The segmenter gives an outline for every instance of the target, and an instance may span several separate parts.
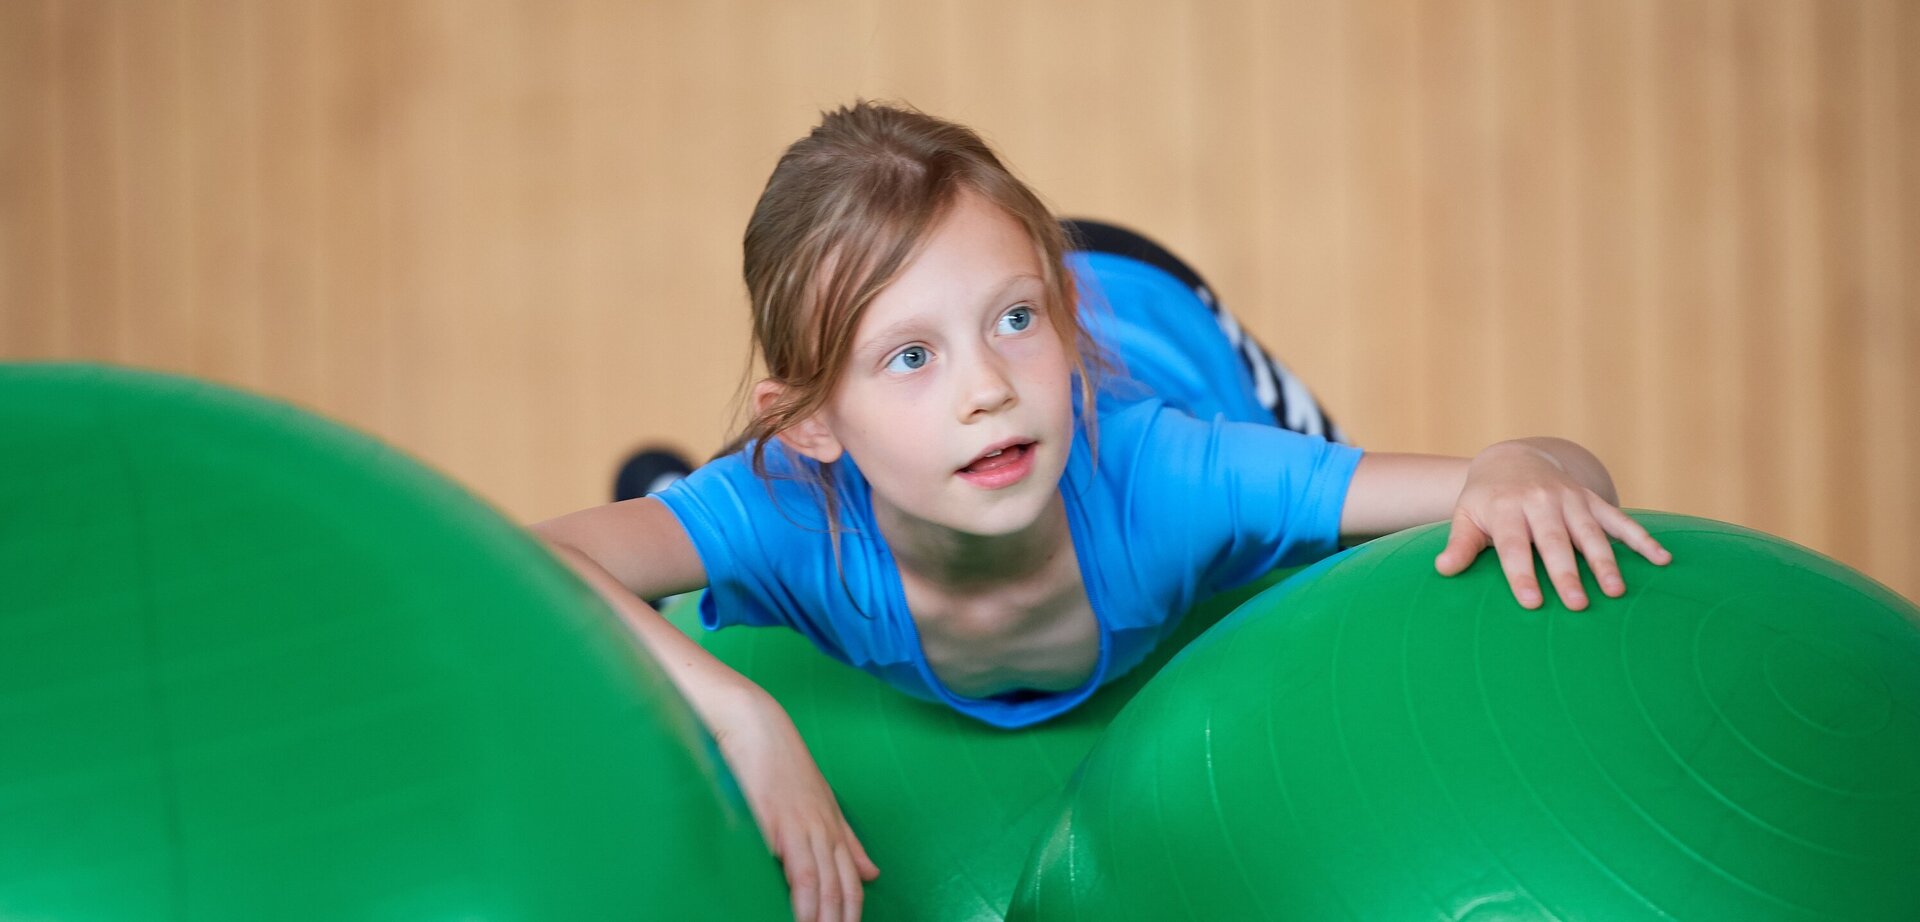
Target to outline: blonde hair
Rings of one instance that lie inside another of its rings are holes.
[[[768,480],[765,451],[776,436],[822,409],[843,375],[859,323],[871,302],[904,268],[965,188],[998,206],[1020,224],[1038,251],[1047,306],[1078,375],[1085,428],[1094,439],[1094,373],[1104,366],[1076,311],[1078,292],[1064,262],[1068,242],[1059,221],[1038,197],[1006,168],[975,131],[904,105],[863,101],[824,114],[819,125],[784,151],[758,201],[744,237],[744,275],[751,302],[754,349],[780,391],[768,404],[751,413],[739,438],[752,444],[750,459],[755,474]],[[838,556],[838,499],[825,473],[816,474]]]

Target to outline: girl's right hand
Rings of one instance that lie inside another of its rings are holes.
[[[857,922],[863,905],[862,882],[874,880],[879,873],[847,823],[830,788],[784,709],[770,696],[755,688],[732,708],[725,719],[711,722],[716,741],[744,794],[768,845],[782,864],[789,885],[794,915],[799,922]]]

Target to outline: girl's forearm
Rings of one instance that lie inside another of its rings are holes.
[[[726,665],[670,623],[652,607],[631,592],[588,555],[568,545],[548,540],[548,547],[608,603],[666,671],[670,679],[711,731],[717,734],[746,711],[761,708],[771,698],[753,682]]]

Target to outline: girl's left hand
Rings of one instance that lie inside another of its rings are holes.
[[[1488,448],[1473,459],[1453,516],[1449,540],[1434,566],[1445,577],[1464,571],[1490,543],[1494,546],[1518,602],[1527,609],[1539,608],[1543,601],[1533,562],[1535,546],[1562,601],[1569,610],[1583,610],[1588,603],[1573,552],[1577,545],[1607,597],[1620,597],[1626,590],[1608,535],[1618,538],[1657,566],[1669,563],[1672,555],[1641,526],[1613,504],[1568,474],[1562,465],[1543,450],[1515,443],[1501,443]]]

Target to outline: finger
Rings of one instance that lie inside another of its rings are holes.
[[[848,825],[846,835],[847,841],[851,843],[852,852],[862,880],[871,881],[877,878],[880,872],[877,866],[870,858],[862,843]]]
[[[1435,562],[1436,570],[1444,576],[1453,576],[1466,569],[1487,546],[1487,536],[1464,510],[1455,511],[1447,544]]]
[[[1502,517],[1494,522],[1491,537],[1503,569],[1516,598],[1524,608],[1533,609],[1542,605],[1542,598],[1534,568],[1532,542],[1524,514],[1516,511]]]
[[[835,845],[834,855],[843,893],[843,917],[852,922],[860,917],[863,900],[863,891],[853,857],[849,848],[842,842]]]
[[[1588,600],[1581,580],[1570,537],[1564,521],[1564,512],[1559,508],[1551,508],[1529,512],[1527,517],[1534,544],[1551,581],[1563,603],[1569,610],[1578,611],[1585,609]]]
[[[782,839],[783,867],[787,877],[796,922],[819,922],[819,897],[820,887],[819,870],[810,846],[802,834],[790,834]]]
[[[1596,497],[1592,505],[1593,512],[1607,532],[1621,540],[1652,563],[1663,566],[1671,562],[1672,554],[1647,532],[1636,520],[1614,505]]]
[[[1624,594],[1625,586],[1610,540],[1588,507],[1578,502],[1570,502],[1567,507],[1567,519],[1570,532],[1604,594],[1616,598]]]
[[[819,907],[818,922],[844,922],[844,896],[842,892],[840,877],[832,852],[832,846],[823,833],[816,833],[811,839],[811,845],[819,876]]]

